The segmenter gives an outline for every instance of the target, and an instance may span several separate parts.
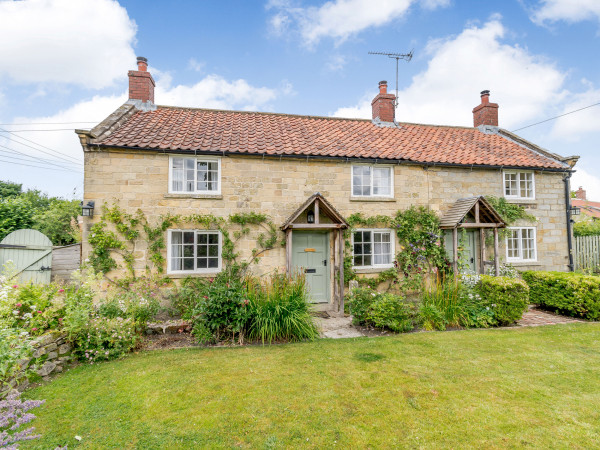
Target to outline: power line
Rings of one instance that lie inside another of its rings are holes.
[[[16,156],[8,155],[5,156],[4,154],[9,152],[3,151],[5,150],[0,150],[0,156],[5,157],[10,157],[11,160],[15,160],[24,161],[30,163],[36,162],[29,159],[21,158]],[[58,170],[71,172],[75,172],[75,170],[66,168],[54,169],[53,167],[39,166],[40,165],[34,167],[53,169],[54,170]]]
[[[4,130],[7,132],[11,133],[32,132],[40,132],[61,131],[73,131],[76,129],[74,128],[58,128],[54,129],[29,129],[9,130]]]
[[[510,131],[515,132],[544,123],[550,121],[554,120],[561,117],[581,111],[592,107],[600,105],[600,102],[582,108],[565,113],[545,120],[525,126],[515,130]]]
[[[0,159],[0,162],[4,162],[10,164],[26,166],[36,168],[47,170],[51,170],[58,171],[66,172],[69,170],[66,170],[55,168],[46,167],[33,165],[29,164],[19,163],[9,161]]]
[[[70,170],[73,170],[73,167],[67,167],[56,163],[51,160],[46,159],[33,156],[18,150],[0,144],[0,148],[1,147],[7,150],[5,150],[0,150],[0,152],[5,152],[10,151],[8,152],[19,154],[26,157],[35,160],[33,161],[38,161],[42,162],[62,168]]]
[[[60,155],[59,159],[63,159],[68,158],[74,161],[79,164],[81,163],[75,158],[61,152],[55,150],[48,147],[26,138],[21,136],[14,136],[20,139],[34,144],[45,149],[49,150],[54,153]],[[23,143],[18,141],[15,141],[9,137],[8,139],[12,141],[31,148],[35,150],[43,153],[47,154],[49,153],[39,149]],[[8,133],[13,134],[13,132],[0,128],[0,132],[4,132]],[[49,155],[55,157],[55,155]]]
[[[73,122],[41,122],[7,123],[0,123],[0,126],[9,126],[36,125],[53,125],[76,124],[97,124],[101,122],[102,121],[77,121]]]

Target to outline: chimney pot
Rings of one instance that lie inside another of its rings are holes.
[[[481,104],[473,109],[473,115],[474,127],[477,127],[481,125],[485,125],[498,126],[498,104],[489,102],[490,92],[489,90],[482,90],[481,93]]]
[[[138,71],[147,71],[147,65],[148,67],[147,60],[148,62],[147,58],[139,56],[137,59]]]
[[[387,81],[383,80],[384,81],[380,81],[379,84],[380,94],[387,94]]]
[[[575,193],[575,198],[582,200],[587,200],[586,195],[586,190],[585,190],[580,186],[578,190]]]

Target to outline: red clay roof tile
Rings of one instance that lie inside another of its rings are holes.
[[[378,126],[369,120],[328,118],[252,112],[229,111],[170,107],[159,106],[155,111],[134,113],[124,124],[106,138],[101,137],[96,143],[101,145],[134,148],[149,148],[174,151],[181,150],[226,152],[230,153],[249,154],[316,156],[377,159],[382,160],[402,160],[420,163],[442,163],[451,164],[566,169],[566,164],[496,134],[486,134],[475,128],[400,123],[398,127]]]

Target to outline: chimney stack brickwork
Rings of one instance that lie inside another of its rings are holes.
[[[372,118],[375,120],[379,120],[383,122],[395,122],[395,95],[387,93],[387,81],[381,81],[379,84],[379,94],[372,100]]]
[[[143,57],[137,57],[138,71],[131,70],[128,72],[129,80],[129,100],[140,100],[145,103],[148,102],[154,103],[154,94],[155,82],[151,74],[147,70],[147,59]]]
[[[487,125],[498,126],[498,111],[499,105],[495,103],[489,103],[490,90],[485,90],[481,92],[481,104],[473,109],[473,115],[474,127],[477,127],[481,125]]]
[[[576,192],[575,190],[575,198],[578,199],[583,200],[587,200],[586,195],[586,190],[585,190],[580,186]]]

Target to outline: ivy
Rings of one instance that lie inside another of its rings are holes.
[[[140,209],[134,214],[125,213],[117,204],[110,206],[105,204],[100,222],[92,226],[88,240],[92,248],[90,262],[94,269],[105,274],[119,267],[112,254],[116,253],[121,255],[131,278],[135,280],[134,255],[136,241],[145,240],[148,246],[146,272],[152,272],[152,267],[159,274],[163,274],[165,264],[164,249],[166,248],[165,235],[167,230],[176,224],[185,224],[205,229],[218,229],[223,237],[221,256],[225,264],[225,270],[231,275],[241,276],[252,263],[256,263],[261,254],[275,247],[278,239],[277,229],[265,214],[253,213],[238,213],[226,219],[209,214],[194,214],[186,216],[168,214],[159,217],[158,223],[151,224]],[[237,241],[251,232],[249,225],[262,226],[265,231],[257,236],[258,247],[251,251],[251,257],[246,261],[238,261],[239,253],[235,250]],[[232,240],[229,225],[239,225],[241,229],[235,232]],[[107,228],[109,223],[113,225],[116,232]]]
[[[502,218],[503,222],[509,227],[519,220],[523,220],[532,223],[536,223],[537,219],[533,214],[528,213],[524,207],[518,204],[508,202],[504,197],[486,196],[485,198]],[[508,228],[503,228],[498,231],[502,240],[507,237],[509,232]],[[488,245],[492,243],[492,236],[487,232],[486,238],[486,242]]]

